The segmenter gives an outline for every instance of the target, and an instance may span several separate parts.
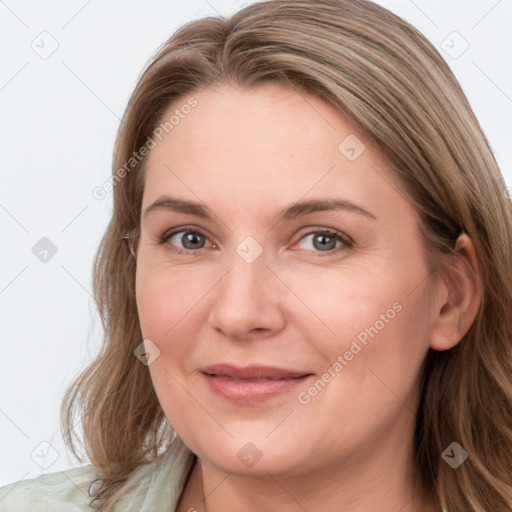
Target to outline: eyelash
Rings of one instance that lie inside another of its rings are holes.
[[[325,252],[319,251],[306,251],[315,253],[317,257],[322,257],[331,256],[338,253],[339,251],[349,249],[354,246],[354,242],[346,235],[332,228],[320,227],[322,228],[316,228],[304,234],[299,240],[299,241],[310,235],[320,233],[330,235],[340,241],[343,245],[337,248]],[[173,236],[182,232],[191,232],[195,234],[199,234],[207,239],[206,235],[192,226],[182,226],[171,231],[163,233],[158,240],[159,244],[164,245]],[[166,248],[179,254],[196,256],[200,255],[201,251],[205,247],[194,250],[182,249],[168,243]]]

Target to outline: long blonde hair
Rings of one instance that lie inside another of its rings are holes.
[[[298,91],[313,94],[338,108],[354,126],[381,150],[395,169],[419,215],[427,260],[432,276],[450,277],[449,257],[461,228],[472,238],[477,257],[482,295],[481,307],[470,330],[456,347],[445,352],[429,351],[422,372],[422,386],[413,447],[415,478],[439,506],[449,511],[482,512],[512,510],[512,209],[506,186],[488,142],[458,82],[440,54],[424,36],[398,16],[367,0],[270,0],[248,6],[229,18],[211,17],[186,24],[166,42],[146,67],[131,97],[118,132],[113,162],[113,214],[94,261],[94,292],[104,329],[104,344],[96,359],[72,382],[62,405],[62,428],[66,442],[79,460],[73,427],[76,415],[83,429],[83,444],[90,460],[104,475],[100,493],[104,500],[101,510],[109,510],[123,491],[123,484],[135,469],[155,459],[165,448],[172,433],[156,396],[147,367],[134,358],[134,350],[142,341],[134,290],[136,263],[121,235],[138,230],[144,185],[143,158],[126,171],[126,163],[149,139],[170,104],[218,82],[250,87],[269,81],[284,83]],[[455,440],[470,454],[468,460],[455,470],[442,460],[441,453]]]

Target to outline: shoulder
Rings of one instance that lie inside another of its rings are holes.
[[[114,508],[114,512],[167,511],[174,511],[178,502],[196,458],[194,454],[186,447],[180,438],[176,437],[166,451],[158,456],[150,463],[139,466],[130,476],[117,495],[119,499]]]
[[[91,464],[83,467],[42,475],[34,479],[24,480],[0,488],[0,512],[7,512],[98,512],[91,502],[94,498],[95,486],[91,488],[92,497],[88,494],[90,486],[99,476],[98,470]],[[157,457],[151,462],[140,466],[133,471],[117,494],[118,500],[114,507],[115,512],[139,512],[143,510],[157,511],[164,510],[175,510],[187,479],[196,457],[183,443],[180,438],[176,438],[164,453]]]
[[[19,512],[23,510],[29,510],[33,512],[80,512],[85,511],[89,512],[96,510],[90,503],[92,499],[88,493],[89,487],[97,476],[97,470],[91,465],[43,475],[33,479],[22,480],[0,488],[0,509],[4,512]]]

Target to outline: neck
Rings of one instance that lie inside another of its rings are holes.
[[[330,512],[334,510],[342,510],[346,512],[366,512],[373,509],[383,512],[440,512],[433,504],[432,500],[413,487],[407,476],[410,472],[404,457],[393,457],[383,451],[380,457],[370,457],[365,465],[356,459],[365,457],[361,452],[356,457],[337,468],[329,468],[327,475],[325,470],[301,475],[297,473],[293,476],[273,475],[267,472],[252,476],[236,475],[221,470],[205,461],[197,460],[183,494],[176,512],[219,512],[227,510],[236,510],[242,512],[259,512],[263,510],[272,510],[278,512],[297,512],[307,510],[318,512]],[[385,459],[387,464],[384,468],[380,462]]]

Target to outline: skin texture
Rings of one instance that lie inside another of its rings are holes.
[[[207,511],[369,511],[396,512],[437,510],[412,487],[408,463],[419,391],[419,370],[429,347],[444,351],[457,344],[473,322],[479,303],[479,291],[472,274],[477,265],[471,240],[463,234],[457,242],[460,269],[466,277],[459,285],[433,282],[426,268],[416,212],[397,186],[397,178],[381,154],[365,140],[335,108],[316,98],[277,84],[245,90],[222,85],[193,95],[198,105],[151,150],[147,163],[140,238],[137,248],[136,294],[142,332],[161,352],[148,368],[158,397],[169,422],[198,459],[177,510],[206,510],[201,498],[204,484]],[[236,404],[212,393],[200,371],[205,366],[225,362],[243,366],[255,364],[298,370],[314,374],[302,387],[257,404]],[[277,222],[274,217],[283,208],[302,199],[345,199],[366,208],[376,219],[349,210],[321,211]],[[164,194],[201,203],[213,212],[213,220],[162,209],[144,215],[146,208]],[[338,242],[321,249],[319,227],[335,229],[352,239],[353,245]],[[250,264],[235,249],[250,235],[264,251]],[[194,230],[204,235],[193,254],[180,254],[183,231]],[[338,147],[347,137],[356,135],[366,148],[354,159]],[[249,468],[237,455],[242,448],[262,456]],[[307,392],[331,367],[331,380],[315,394]],[[378,327],[357,352],[353,341],[373,325]],[[171,229],[186,226],[180,234],[159,245],[159,237]],[[170,106],[165,118],[187,101],[187,97]],[[333,367],[340,355],[345,363],[338,372]],[[343,356],[352,346],[352,358]]]

